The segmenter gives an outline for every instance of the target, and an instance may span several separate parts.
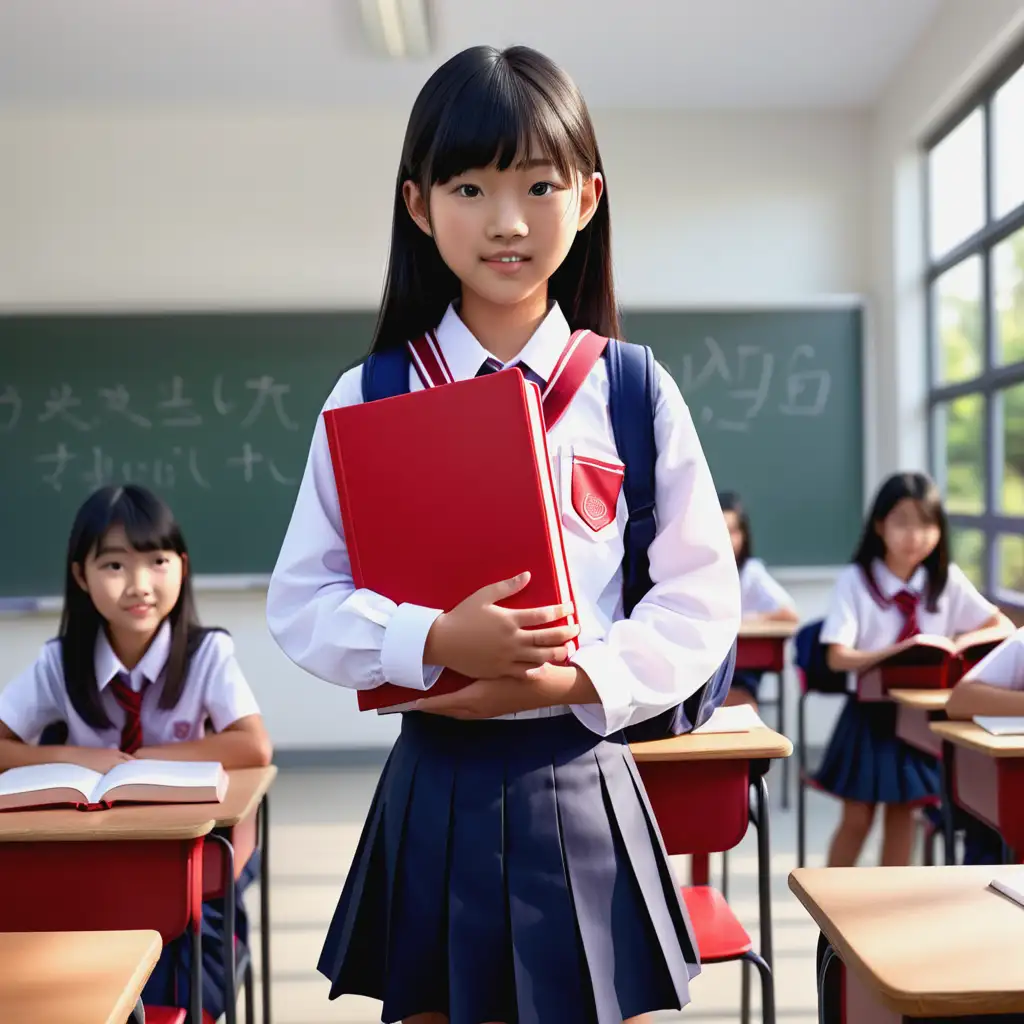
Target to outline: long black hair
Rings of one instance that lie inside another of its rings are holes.
[[[928,475],[918,472],[905,472],[891,475],[881,486],[876,495],[852,561],[861,567],[869,587],[877,593],[877,585],[872,574],[872,564],[876,559],[884,561],[886,551],[879,529],[886,518],[901,501],[909,499],[917,503],[922,515],[928,523],[938,526],[940,531],[939,541],[933,550],[921,563],[927,572],[926,605],[929,611],[935,611],[938,601],[948,582],[949,556],[948,522],[938,487]]]
[[[417,97],[408,123],[395,187],[392,236],[382,302],[372,347],[374,351],[396,347],[436,326],[450,303],[461,295],[461,282],[443,261],[435,242],[414,223],[405,204],[403,185],[411,180],[429,203],[430,188],[467,170],[495,165],[500,171],[539,155],[530,153],[531,144],[537,146],[567,181],[604,171],[591,118],[580,92],[565,72],[543,54],[522,45],[503,50],[480,45],[460,52],[435,71]],[[605,337],[621,336],[613,284],[607,187],[589,224],[577,233],[566,259],[549,280],[549,298],[557,301],[572,329],[587,328]]]
[[[85,562],[112,528],[123,527],[130,546],[139,551],[172,551],[187,558],[187,547],[181,530],[170,509],[159,497],[141,486],[103,487],[88,497],[76,515],[68,542],[64,602],[59,632],[65,683],[73,708],[85,722],[97,730],[111,727],[111,723],[102,705],[95,671],[94,654],[97,637],[106,624],[89,595],[76,580],[74,566],[84,573]],[[182,694],[189,661],[206,631],[199,628],[191,585],[189,565],[186,560],[179,598],[168,615],[171,631],[170,653],[166,665],[160,707],[167,709],[175,707]]]
[[[737,554],[737,566],[740,571],[752,555],[753,551],[750,521],[748,513],[739,495],[732,491],[723,491],[718,494],[721,509],[723,513],[731,512],[736,515],[739,528],[743,539],[740,550]]]

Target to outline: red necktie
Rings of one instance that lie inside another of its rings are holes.
[[[919,596],[907,590],[903,590],[895,595],[892,602],[905,618],[896,642],[899,643],[921,633],[917,615],[920,600]]]
[[[125,722],[121,733],[120,751],[133,755],[143,744],[141,712],[143,693],[132,691],[127,675],[119,674],[110,685],[115,698],[125,714]]]

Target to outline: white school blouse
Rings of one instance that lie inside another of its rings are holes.
[[[1024,690],[1024,629],[1019,629],[991,652],[966,674],[964,679],[983,683],[991,686],[1013,690]]]
[[[881,607],[870,593],[859,565],[849,565],[840,573],[820,637],[822,644],[835,644],[863,651],[875,651],[894,643],[903,625],[903,616],[895,606]],[[918,620],[921,632],[950,638],[981,628],[997,611],[996,607],[981,595],[956,564],[950,564],[946,586],[939,597],[934,611],[929,610],[923,597],[918,609]],[[872,565],[873,578],[885,598],[890,599],[904,589],[923,596],[927,583],[927,571],[920,566],[908,582],[902,581],[878,559]]]
[[[574,459],[591,458],[620,467],[608,411],[608,380],[604,361],[600,359],[548,437],[568,559],[582,632],[573,661],[590,676],[602,703],[522,712],[510,717],[533,718],[572,711],[589,729],[604,736],[670,708],[697,690],[718,668],[736,636],[740,615],[738,573],[712,479],[688,410],[673,379],[659,367],[660,395],[655,413],[657,537],[649,550],[653,588],[628,619],[622,619],[621,574],[626,505],[620,492],[614,520],[596,532],[572,507],[571,488]],[[398,605],[379,594],[354,588],[323,419],[318,418],[297,500],[269,588],[267,606],[268,627],[285,653],[298,665],[328,682],[356,689],[372,688],[386,682],[427,690],[441,669],[423,664],[424,642],[439,611],[406,604]],[[455,380],[473,378],[489,355],[450,307],[435,334]],[[569,339],[570,327],[555,304],[515,361],[546,382]],[[345,373],[327,399],[325,410],[362,402],[360,366]],[[410,369],[410,390],[422,388],[418,376]]]
[[[66,689],[59,641],[47,642],[34,663],[0,691],[0,718],[23,742],[36,743],[45,727],[60,720],[68,724],[68,745],[118,749],[126,715],[107,686],[120,674],[125,672],[135,693],[148,683],[140,711],[144,747],[203,738],[207,718],[218,732],[244,717],[259,713],[258,705],[236,659],[233,640],[225,632],[213,631],[206,635],[191,658],[181,698],[175,707],[167,710],[158,706],[163,687],[163,672],[170,650],[170,625],[165,620],[140,662],[129,672],[117,657],[102,630],[97,637],[94,658],[94,667],[104,709],[113,726],[101,731],[83,721],[73,708]]]
[[[741,607],[743,616],[767,614],[772,613],[784,608],[795,608],[794,602],[788,593],[770,574],[762,561],[755,558],[748,558],[739,573],[741,592]]]

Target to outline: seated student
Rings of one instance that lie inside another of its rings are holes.
[[[720,492],[719,501],[730,536],[739,572],[741,592],[741,611],[744,622],[763,621],[799,622],[799,617],[792,599],[782,586],[771,576],[762,561],[752,556],[751,528],[748,514],[738,494],[731,492]],[[725,703],[731,705],[746,703],[757,708],[759,686],[764,673],[738,669],[734,674],[732,685]]]
[[[227,769],[269,765],[272,748],[254,697],[235,658],[233,642],[225,631],[198,626],[190,582],[190,567],[185,540],[168,506],[140,486],[105,487],[88,498],[77,513],[68,545],[64,604],[59,636],[47,643],[34,663],[0,692],[0,770],[37,763],[70,762],[102,772],[133,758],[218,761]],[[190,942],[185,935],[165,949],[142,994],[146,1004],[187,1006]],[[221,930],[223,900],[203,904],[203,1006],[215,1020],[225,1009]],[[240,891],[255,874],[252,860],[239,880],[235,937],[246,943],[249,929]],[[64,745],[40,745],[63,738]]]

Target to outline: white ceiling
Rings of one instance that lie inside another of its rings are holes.
[[[434,54],[428,61],[397,62],[371,56],[360,29],[358,0],[0,0],[0,105],[56,105],[223,104],[253,106],[408,106],[430,71],[447,56],[469,45],[526,43],[546,52],[570,70],[593,108],[679,107],[698,108],[863,107],[871,104],[930,23],[944,0],[433,0]]]

